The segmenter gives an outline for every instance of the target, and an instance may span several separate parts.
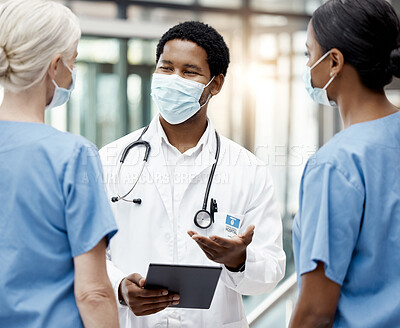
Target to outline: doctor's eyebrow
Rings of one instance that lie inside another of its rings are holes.
[[[162,60],[161,59],[160,64],[173,65],[173,62],[166,60]]]
[[[195,69],[196,70],[200,72],[202,72],[202,70],[199,66],[192,64],[184,64],[184,67],[189,68]]]

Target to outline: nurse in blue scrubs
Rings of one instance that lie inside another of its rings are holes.
[[[295,260],[300,290],[299,299],[289,327],[334,327],[369,328],[400,327],[400,112],[385,96],[384,87],[392,80],[393,76],[400,77],[400,38],[399,19],[391,5],[383,0],[329,0],[314,13],[308,27],[307,42],[308,61],[304,77],[307,89],[314,100],[325,105],[331,105],[339,111],[345,128],[335,136],[311,158],[307,164],[301,181],[299,210],[294,222],[293,237]]]
[[[51,328],[55,327],[72,328],[86,327],[107,328],[119,327],[116,302],[106,271],[105,252],[108,241],[116,233],[117,228],[107,200],[103,183],[101,166],[96,148],[86,140],[81,137],[61,132],[44,124],[44,110],[62,105],[68,100],[75,83],[75,72],[74,63],[81,33],[77,17],[67,8],[56,2],[41,0],[10,0],[0,6],[0,83],[4,89],[4,100],[0,107],[0,328]]]

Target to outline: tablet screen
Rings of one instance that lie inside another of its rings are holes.
[[[161,264],[156,264],[150,263],[146,279],[145,289],[155,289],[164,288],[180,295],[180,299],[179,304],[171,307],[206,309],[210,307],[222,269],[220,266],[205,266],[183,265]]]

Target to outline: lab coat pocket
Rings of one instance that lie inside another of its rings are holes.
[[[243,214],[228,213],[224,212],[225,213],[215,213],[214,218],[215,222],[207,231],[207,236],[216,235],[225,238],[231,238],[238,234],[240,230],[244,216]]]

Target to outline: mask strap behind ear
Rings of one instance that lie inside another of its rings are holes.
[[[209,82],[205,87],[206,88],[212,83],[215,77],[216,76],[212,77],[212,78]]]
[[[332,82],[337,75],[336,73],[335,75],[331,77],[331,78],[328,82],[323,89],[324,90],[326,90],[328,87]]]

